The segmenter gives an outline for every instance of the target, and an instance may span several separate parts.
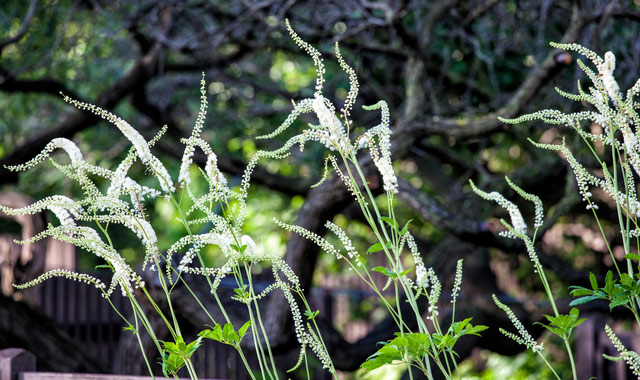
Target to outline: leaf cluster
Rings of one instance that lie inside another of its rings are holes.
[[[386,342],[380,342],[383,346],[375,353],[368,358],[360,367],[369,370],[376,369],[384,365],[400,362],[406,362],[426,372],[425,361],[434,353],[430,350],[432,343],[436,348],[437,355],[447,352],[457,355],[454,350],[454,346],[461,337],[467,335],[481,336],[479,333],[489,328],[483,325],[478,325],[474,326],[470,322],[472,318],[467,318],[461,321],[454,322],[445,334],[432,333],[429,340],[429,334],[419,333],[396,333],[396,338]]]
[[[240,343],[244,337],[248,332],[248,330],[251,325],[251,321],[248,321],[236,331],[232,323],[226,323],[223,327],[221,324],[217,324],[211,328],[203,330],[198,334],[200,338],[208,339],[232,346],[238,350],[240,347]]]
[[[631,304],[634,298],[640,296],[640,273],[636,273],[633,277],[626,273],[621,273],[619,281],[614,276],[612,271],[608,271],[605,277],[604,285],[600,288],[595,274],[591,273],[589,277],[591,286],[591,289],[579,286],[571,286],[571,295],[575,297],[580,297],[571,302],[570,306],[583,304],[597,300],[608,300],[610,310],[618,306],[622,306],[633,311]]]
[[[186,344],[181,336],[177,336],[175,342],[171,342],[161,341],[163,350],[161,361],[163,375],[167,377],[171,376],[176,377],[179,370],[185,366],[185,362],[190,359],[194,352],[201,346],[202,338],[199,338],[188,344]]]

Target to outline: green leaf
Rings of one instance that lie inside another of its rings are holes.
[[[629,297],[626,295],[621,295],[613,298],[609,304],[610,310],[618,306],[622,306],[627,304],[631,301]]]
[[[412,219],[410,219],[404,226],[402,229],[399,234],[402,236],[406,234],[409,226],[412,221]]]
[[[640,255],[636,254],[627,254],[623,256],[626,259],[631,260],[640,261]]]
[[[380,367],[384,365],[393,363],[394,360],[403,360],[403,352],[400,351],[398,345],[390,344],[393,340],[387,344],[386,344],[375,353],[368,358],[363,364],[362,362],[361,368],[372,370]]]
[[[569,313],[570,316],[573,317],[574,321],[579,315],[579,309],[575,308],[572,308]]]
[[[391,278],[396,278],[398,277],[396,273],[388,268],[386,267],[381,266],[377,266],[373,268],[372,267],[372,271],[378,272],[383,274]]]
[[[605,279],[605,285],[604,289],[607,294],[609,294],[613,288],[616,282],[616,281],[613,277],[613,273],[610,269],[606,274]]]
[[[172,354],[163,353],[161,358],[162,370],[164,376],[167,377],[175,375],[185,364],[183,359],[179,356],[175,354],[171,353]]]
[[[375,243],[377,244],[373,244],[366,252],[367,253],[373,253],[378,252],[383,250],[383,247],[381,243]]]
[[[248,284],[244,284],[242,288],[236,288],[234,289],[234,293],[236,293],[237,297],[241,299],[244,299],[249,297],[249,293],[245,290],[248,288]]]
[[[576,320],[572,326],[572,327],[576,327],[583,323],[585,320],[586,322],[586,318],[582,318],[577,320]]]
[[[304,314],[309,320],[313,320],[319,313],[319,310],[314,311],[316,312],[311,312],[310,310],[306,310],[304,313]]]
[[[593,290],[596,291],[598,290],[598,286],[597,279],[594,273],[590,272],[589,277],[590,282]]]
[[[187,357],[191,357],[196,350],[200,347],[202,338],[200,337],[194,341],[186,346],[186,351]]]
[[[392,229],[397,230],[399,226],[396,220],[388,217],[381,217],[380,220],[384,222],[392,228]]]
[[[633,285],[633,280],[627,273],[623,272],[620,277],[621,284],[625,286],[630,287]]]
[[[248,328],[252,325],[252,321],[248,321],[238,330],[238,334],[240,338],[241,341],[244,336],[245,336],[248,330]]]
[[[223,342],[222,328],[220,324],[216,324],[213,329],[209,329],[201,331],[198,335],[198,336],[220,342]]]
[[[489,327],[485,325],[481,325],[471,326],[471,324],[468,325],[470,326],[466,329],[465,330],[465,334],[476,335],[480,336],[479,335],[478,333],[486,330],[490,328]]]
[[[234,326],[230,323],[226,323],[223,329],[223,339],[228,343],[237,343],[239,339],[239,338],[235,331]]]
[[[594,295],[590,296],[587,296],[578,298],[572,301],[569,305],[570,306],[574,306],[583,304],[596,300],[601,299],[603,298],[598,295]]]
[[[456,334],[459,334],[464,328],[472,319],[473,318],[467,318],[462,321],[458,322],[455,322],[452,326]]]
[[[580,288],[576,287],[578,289],[571,290],[571,292],[570,292],[572,296],[577,297],[589,295],[593,295],[595,293],[592,290],[584,288]]]

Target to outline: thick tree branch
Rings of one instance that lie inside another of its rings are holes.
[[[424,122],[416,122],[407,126],[409,134],[416,139],[431,134],[441,134],[460,138],[475,136],[492,132],[501,127],[502,123],[497,119],[498,117],[511,118],[518,114],[548,80],[558,73],[560,69],[566,66],[565,61],[557,59],[559,51],[553,49],[540,64],[529,73],[518,89],[510,98],[506,105],[494,112],[482,115],[476,115],[460,117],[442,117],[434,116]],[[561,43],[570,43],[576,41],[582,29],[587,25],[584,19],[577,2],[575,2],[568,28],[561,39]]]
[[[58,96],[62,93],[80,101],[84,101],[80,96],[57,80],[46,78],[30,80],[25,80],[17,79],[7,72],[0,68],[0,90],[1,91],[9,93],[43,93]]]

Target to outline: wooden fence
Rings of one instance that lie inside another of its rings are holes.
[[[149,380],[149,376],[141,376],[102,374],[72,373],[36,372],[36,359],[34,355],[22,349],[10,348],[11,349],[0,350],[0,380]],[[204,380],[215,380],[213,379],[201,379]]]
[[[118,348],[118,342],[122,333],[122,321],[95,289],[63,278],[52,278],[39,287],[36,300],[43,312],[80,344],[81,348],[102,362],[103,368],[111,368],[110,363],[114,362]],[[593,376],[600,380],[616,379],[622,380],[635,378],[624,362],[613,363],[602,358],[602,354],[617,356],[617,352],[604,333],[605,318],[599,314],[585,315],[588,320],[576,329],[575,355],[580,379],[587,379]],[[348,289],[314,288],[311,292],[311,303],[321,310],[322,315],[331,317],[335,325],[341,327],[347,340],[354,341],[366,334],[373,327],[369,319],[351,320],[352,308],[373,295],[365,289]],[[226,346],[213,342],[207,342],[196,353],[193,359],[200,378],[246,380],[247,376],[235,351]],[[629,350],[640,351],[639,341],[633,334],[624,332],[617,334]],[[130,307],[125,297],[113,297],[112,301],[118,309],[126,311]],[[54,380],[54,375],[46,374],[47,377],[24,377],[31,380]],[[328,279],[327,285],[342,285],[336,280]],[[107,380],[127,380],[133,377],[113,378]],[[324,377],[320,373],[315,378],[320,380]]]
[[[122,334],[123,321],[114,311],[107,301],[93,288],[80,283],[62,278],[51,278],[39,286],[35,300],[45,314],[49,317],[87,352],[101,363],[103,368],[112,368],[111,364],[116,358],[119,340]],[[352,309],[368,298],[376,296],[369,290],[347,289],[312,288],[310,301],[322,314],[331,318],[335,325],[342,328],[345,338],[349,341],[354,341],[365,335],[372,327],[372,322],[368,319],[351,320]],[[248,378],[236,352],[228,346],[207,340],[194,355],[193,360],[199,376],[205,378],[222,378],[244,380]],[[112,297],[112,301],[117,309],[125,313],[131,310],[128,299],[124,297]],[[322,380],[324,376],[318,373],[317,379]]]

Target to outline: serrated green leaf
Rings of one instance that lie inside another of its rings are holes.
[[[466,330],[465,328],[465,334],[478,335],[479,337],[479,332],[485,331],[485,330],[489,329],[489,327],[485,325],[481,325],[471,326],[471,324],[469,324],[469,328],[468,326]]]
[[[234,326],[230,323],[226,323],[223,328],[222,334],[225,341],[230,342],[234,341],[233,336],[235,333]],[[237,335],[235,340],[236,342],[237,340]]]
[[[627,304],[631,301],[630,300],[626,295],[623,295],[615,297],[609,303],[610,310],[618,306],[622,306]]]
[[[207,329],[202,331],[197,335],[201,337],[202,337],[206,339],[209,339],[220,342],[223,342],[223,339],[222,328],[220,324],[216,324],[213,328],[214,329]]]
[[[629,260],[640,261],[640,255],[636,254],[627,254],[623,256],[624,258]]]
[[[200,347],[201,343],[201,337],[200,337],[194,341],[186,346],[186,353],[187,357],[191,357],[196,350]]]

